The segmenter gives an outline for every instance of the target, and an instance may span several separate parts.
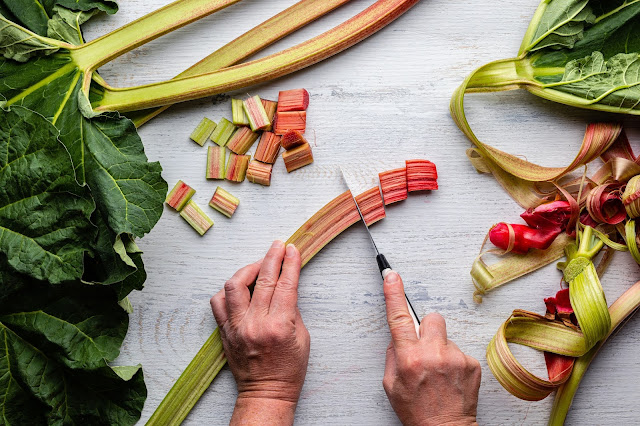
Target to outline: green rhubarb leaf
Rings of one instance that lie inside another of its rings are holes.
[[[0,276],[9,284],[0,286],[0,393],[4,396],[0,401],[0,409],[3,413],[2,424],[61,424],[130,425],[138,421],[146,396],[146,391],[141,368],[137,367],[110,367],[107,363],[117,357],[128,326],[128,314],[119,306],[116,294],[111,287],[85,285],[81,283],[69,283],[53,286],[13,272],[0,253]]]
[[[74,172],[68,153],[57,137],[58,132],[45,118],[24,108],[14,107],[10,111],[0,110],[0,251],[14,270],[51,283],[58,283],[80,278],[83,273],[83,259],[96,235],[96,230],[89,220],[95,206],[88,190],[79,186],[74,177]]]
[[[48,55],[58,51],[59,46],[17,25],[0,14],[0,50],[5,58],[23,62],[34,56],[43,54]]]
[[[117,234],[128,233],[140,238],[150,231],[162,214],[167,185],[161,176],[162,167],[157,163],[148,162],[141,140],[132,122],[116,113],[110,113],[88,118],[82,114],[82,106],[89,103],[81,89],[84,73],[74,62],[68,50],[61,50],[54,55],[40,56],[23,63],[8,59],[0,60],[0,95],[7,100],[6,105],[20,105],[42,114],[60,131],[60,139],[70,153],[78,181],[89,186],[98,208],[111,230]]]
[[[538,13],[539,20],[533,21],[525,39],[522,50],[528,52],[543,49],[548,47],[557,48],[565,47],[572,48],[576,42],[582,38],[585,25],[594,23],[595,17],[589,4],[589,0],[571,1],[554,0],[544,1]]]
[[[100,11],[97,9],[86,11],[73,11],[57,5],[54,9],[54,14],[48,22],[47,36],[55,39],[65,41],[75,45],[81,45],[84,41],[81,29],[81,25],[87,21]]]
[[[39,35],[44,36],[48,36],[49,21],[58,13],[61,7],[76,12],[88,12],[93,13],[99,11],[106,12],[110,14],[116,13],[118,9],[116,1],[100,0],[0,0],[0,13],[11,21]]]

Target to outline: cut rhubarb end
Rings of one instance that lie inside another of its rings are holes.
[[[368,226],[386,217],[383,201],[379,188],[374,187],[355,197],[357,203],[365,221]]]
[[[408,192],[428,190],[438,190],[437,177],[438,177],[435,164],[426,160],[406,160],[406,166],[407,186]]]
[[[221,187],[217,187],[217,188],[212,198],[209,203],[209,206],[226,216],[230,218],[232,217],[240,203],[240,200]]]
[[[236,154],[241,155],[245,154],[251,147],[255,142],[260,134],[252,132],[249,127],[240,127],[233,135],[228,142],[227,147]]]
[[[180,213],[180,216],[184,218],[201,236],[205,234],[213,225],[214,223],[201,209],[194,201],[189,201],[189,202]]]
[[[286,150],[289,150],[298,146],[308,143],[307,141],[299,131],[295,130],[290,130],[285,133],[282,137],[281,142],[282,147]]]
[[[304,89],[292,89],[294,90],[281,91],[279,92],[278,105],[278,112],[297,111],[304,111],[308,108],[309,102],[309,93]]]
[[[385,205],[387,205],[404,200],[408,198],[407,181],[406,168],[400,168],[380,173],[379,178]]]
[[[270,186],[270,184],[272,173],[272,166],[273,165],[254,160],[249,163],[248,169],[247,167],[246,177],[249,182],[266,186]]]
[[[244,101],[240,99],[231,99],[232,111],[232,121],[234,125],[239,126],[249,126],[249,119],[245,113],[244,106]]]
[[[179,180],[174,187],[168,194],[165,201],[168,205],[178,211],[181,211],[190,200],[196,191],[188,185],[181,180]]]
[[[278,112],[276,115],[275,126],[274,124],[276,134],[281,135],[285,134],[288,130],[297,130],[304,134],[306,127],[306,112],[302,111],[295,111],[291,112]]]
[[[236,182],[240,182],[244,181],[249,162],[251,157],[248,155],[237,155],[230,151],[226,169],[226,174],[225,178],[230,181]]]
[[[280,151],[281,143],[281,137],[271,132],[266,131],[263,132],[259,143],[256,149],[254,156],[255,160],[265,163],[274,164]]]
[[[278,102],[269,100],[262,99],[261,101],[267,115],[268,119],[271,124],[266,128],[265,127],[265,131],[272,131],[277,109]]]
[[[287,172],[291,172],[307,165],[313,163],[313,156],[310,144],[306,143],[288,151],[285,151],[282,155],[287,171]]]
[[[248,119],[251,130],[255,132],[258,131],[267,129],[271,124],[270,120],[259,96],[254,96],[244,101],[244,111]]]
[[[218,146],[209,146],[207,154],[207,162],[206,179],[225,179],[226,152],[226,148]]]
[[[236,130],[236,126],[228,120],[226,118],[222,118],[213,132],[210,137],[213,142],[222,147],[226,146],[229,140]]]
[[[217,126],[215,122],[205,117],[202,120],[190,136],[192,140],[201,146],[204,146],[205,143]]]

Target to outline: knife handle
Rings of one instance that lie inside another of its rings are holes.
[[[383,254],[377,254],[376,259],[382,276],[384,280],[388,274],[392,272],[392,268],[386,258]],[[415,326],[416,331],[418,338],[420,335],[419,329],[420,321],[409,299],[405,292],[405,297],[407,304],[408,310],[413,321]]]

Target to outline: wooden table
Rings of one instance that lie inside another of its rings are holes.
[[[375,237],[405,281],[408,292],[421,316],[435,310],[446,317],[450,338],[482,363],[483,375],[478,413],[480,424],[543,424],[550,410],[552,398],[533,404],[515,399],[502,388],[488,370],[484,357],[486,344],[514,308],[544,312],[543,298],[556,293],[561,275],[551,266],[487,295],[482,305],[473,303],[469,269],[491,224],[501,221],[519,222],[520,209],[489,176],[478,175],[464,155],[470,144],[449,117],[450,94],[470,71],[489,61],[514,55],[538,2],[530,0],[481,1],[425,0],[389,27],[346,52],[296,74],[240,92],[276,99],[278,90],[305,87],[311,95],[307,133],[314,146],[315,164],[288,175],[281,160],[275,166],[272,186],[220,184],[242,200],[233,220],[210,211],[216,226],[202,239],[169,208],[151,234],[141,240],[148,277],[144,291],[131,295],[134,310],[119,364],[143,364],[149,394],[141,423],[147,419],[215,326],[208,300],[238,268],[261,257],[273,239],[285,239],[324,204],[345,190],[338,166],[350,169],[364,183],[367,171],[382,171],[409,158],[427,158],[438,164],[440,191],[415,196],[389,209],[388,218],[374,227]],[[302,272],[299,306],[312,338],[310,365],[296,417],[299,424],[397,424],[381,385],[388,338],[381,283],[368,238],[361,226],[354,226],[323,250]],[[468,118],[483,141],[547,166],[567,165],[576,153],[586,123],[602,116],[556,105],[522,92],[468,96]],[[295,0],[245,1],[131,52],[100,70],[112,85],[127,86],[168,79],[228,41],[291,4]],[[636,405],[640,368],[636,361],[640,328],[637,319],[632,319],[595,360],[576,397],[568,424],[623,424],[637,421],[631,406]],[[204,115],[214,120],[231,115],[228,95],[175,106],[140,130],[149,157],[162,163],[165,178],[171,186],[180,178],[197,188],[196,201],[205,207],[217,184],[204,179],[206,152],[187,137]],[[225,367],[188,418],[186,424],[223,424],[228,423],[236,393],[231,372]],[[88,40],[166,4],[167,0],[124,0],[116,17],[98,16],[86,29]],[[627,254],[619,254],[602,282],[610,303],[639,278],[638,270]],[[266,50],[272,53],[324,31],[374,2],[355,1]],[[544,375],[542,357],[533,351],[519,350],[523,362]]]

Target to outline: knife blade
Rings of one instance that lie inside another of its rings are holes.
[[[394,271],[384,255],[379,251],[372,234],[364,218],[357,201],[350,188],[349,183],[342,167],[340,167],[341,173],[346,186],[350,192],[361,220],[364,225],[368,235],[376,254],[376,259],[378,267],[383,279],[391,272]],[[414,323],[418,338],[420,335],[419,327],[420,325],[420,321],[410,300],[405,293],[405,298],[410,315]]]

